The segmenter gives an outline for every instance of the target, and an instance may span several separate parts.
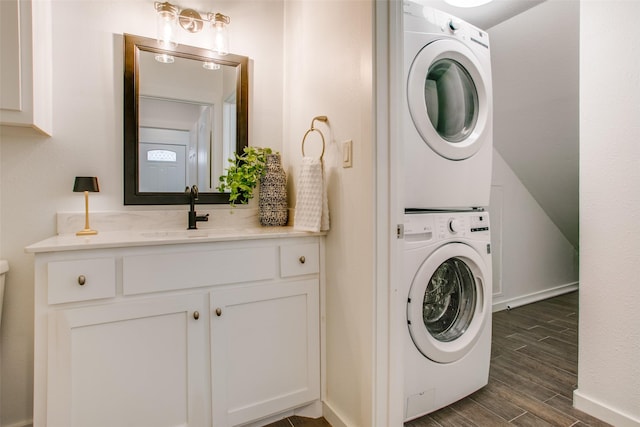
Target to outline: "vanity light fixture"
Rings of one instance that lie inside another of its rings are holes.
[[[155,2],[155,7],[157,14],[156,18],[157,20],[157,39],[163,49],[174,49],[177,45],[177,24],[178,8],[167,2],[162,3],[158,2]]]
[[[165,49],[171,50],[177,46],[177,31],[178,25],[188,32],[195,33],[206,30],[210,27],[213,34],[210,37],[211,50],[220,55],[225,55],[229,53],[228,40],[228,31],[227,27],[230,22],[230,18],[220,13],[207,13],[205,18],[197,11],[193,9],[180,9],[176,6],[168,2],[155,2],[154,6],[157,13],[157,39],[161,46]],[[173,59],[169,54],[155,56],[157,61],[169,63],[174,61],[166,59],[170,58]],[[208,67],[205,64],[205,68],[212,69]]]
[[[219,55],[225,55],[229,53],[229,47],[228,43],[229,39],[227,26],[230,22],[230,18],[227,16],[220,13],[214,13],[216,14],[209,13],[208,16],[210,22],[214,33],[213,41],[214,45],[212,50],[216,51]]]
[[[98,181],[97,177],[76,177],[75,179],[73,191],[76,192],[84,192],[85,200],[85,226],[83,230],[77,232],[76,235],[80,236],[93,235],[97,234],[98,231],[91,229],[89,223],[89,211],[88,192],[99,192],[99,188]]]

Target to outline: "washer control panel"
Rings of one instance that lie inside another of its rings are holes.
[[[489,239],[489,214],[483,211],[481,212],[471,211],[469,212],[414,212],[405,214],[404,231],[404,236],[407,241],[420,241],[434,240],[455,239],[459,238],[485,240]]]

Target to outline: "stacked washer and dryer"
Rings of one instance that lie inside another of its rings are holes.
[[[406,313],[404,336],[404,419],[410,420],[434,411],[467,396],[487,384],[490,363],[492,278],[490,246],[489,214],[483,209],[489,205],[492,161],[492,92],[489,41],[487,33],[450,15],[413,1],[405,0],[403,18],[404,44],[403,132],[404,166],[404,275],[402,285],[402,313]]]

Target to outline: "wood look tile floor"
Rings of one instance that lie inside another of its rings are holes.
[[[573,390],[577,387],[578,323],[578,291],[493,314],[492,349],[489,384],[475,393],[443,409],[406,423],[404,427],[491,426],[514,425],[518,426],[599,427],[610,425],[573,408],[572,403]]]
[[[610,425],[573,408],[572,403],[572,394],[577,385],[578,293],[573,292],[561,296],[493,314],[492,351],[489,384],[475,393],[451,405],[420,418],[405,423],[403,427],[488,427],[512,425],[516,426],[601,427]],[[315,419],[292,417],[271,424],[266,427],[326,427],[331,425],[323,418]]]

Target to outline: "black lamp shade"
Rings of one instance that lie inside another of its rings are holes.
[[[99,188],[98,181],[97,177],[75,177],[73,192],[82,192],[86,191],[91,192],[99,192]]]

